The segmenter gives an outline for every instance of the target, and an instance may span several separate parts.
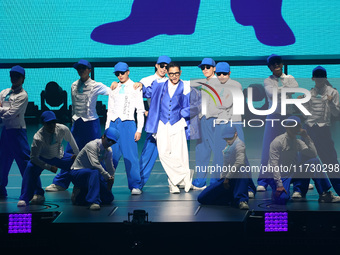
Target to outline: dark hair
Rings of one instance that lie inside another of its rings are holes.
[[[167,68],[168,72],[170,68],[174,67],[178,67],[179,70],[181,70],[181,68],[179,64],[174,62],[170,62],[167,66]]]

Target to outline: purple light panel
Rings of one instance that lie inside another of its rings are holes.
[[[288,213],[286,212],[268,212],[266,213],[265,214],[265,232],[287,232],[288,230]]]
[[[32,214],[9,214],[8,231],[8,233],[12,234],[15,233],[31,233],[32,225]]]

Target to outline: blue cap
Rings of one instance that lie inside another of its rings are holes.
[[[295,126],[296,124],[296,123],[301,125],[301,119],[297,116],[291,116],[285,120],[285,122],[288,126],[289,125]]]
[[[56,116],[54,112],[52,111],[44,111],[41,116],[41,119],[43,123],[46,123],[52,121],[56,121]]]
[[[111,127],[107,128],[104,132],[104,134],[108,139],[115,140],[113,141],[117,142],[120,136],[119,132],[116,128]]]
[[[114,67],[115,72],[119,71],[124,72],[129,70],[129,66],[124,62],[118,62]]]
[[[321,66],[318,66],[314,68],[312,72],[312,76],[318,78],[325,78],[327,77],[327,73],[326,69]]]
[[[10,73],[12,72],[16,72],[21,74],[21,75],[25,76],[25,72],[24,68],[18,65],[14,66],[13,66],[10,71]]]
[[[222,129],[221,136],[222,134],[222,138],[233,138],[235,134],[236,130],[236,129],[233,125],[232,127],[229,123],[225,125],[224,125]]]
[[[91,65],[87,60],[82,59],[77,62],[79,63],[76,63],[72,66],[76,69],[77,69],[79,65],[83,65],[90,69],[92,68]]]
[[[209,65],[215,67],[216,65],[215,61],[211,58],[204,58],[201,63],[201,64],[198,65],[198,67],[201,67],[203,65]]]
[[[282,57],[278,55],[274,54],[271,54],[267,59],[267,65],[269,66],[276,63],[282,63]]]
[[[225,72],[229,73],[230,71],[230,65],[226,62],[220,62],[218,63],[217,63],[216,67],[216,71],[215,71],[216,73]]]
[[[157,61],[157,64],[164,63],[169,64],[171,62],[171,58],[165,55],[164,56],[160,56]]]

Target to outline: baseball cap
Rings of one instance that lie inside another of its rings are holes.
[[[327,77],[327,73],[326,69],[321,66],[318,66],[314,68],[312,72],[312,77],[319,78],[325,78]]]
[[[18,65],[14,66],[13,66],[10,71],[10,73],[12,72],[16,72],[21,74],[21,75],[25,76],[25,72],[24,68]]]
[[[215,71],[216,73],[225,72],[229,73],[230,71],[230,65],[226,62],[220,62],[218,63],[217,63],[216,67],[216,71]]]
[[[297,116],[291,116],[285,120],[285,123],[289,126],[290,126],[294,127],[296,124],[296,123],[301,125],[301,119]]]
[[[91,64],[86,60],[82,59],[80,60],[72,66],[76,69],[77,69],[79,65],[83,65],[90,69],[91,69]]]
[[[236,130],[236,128],[235,127],[230,125],[231,124],[226,124],[228,125],[224,125],[223,129],[222,127],[222,133],[221,131],[222,138],[233,138],[235,134]]]
[[[160,56],[157,61],[157,64],[164,63],[169,64],[171,62],[171,58],[165,55],[161,56]]]
[[[115,140],[113,141],[117,142],[120,136],[119,132],[116,128],[111,127],[107,128],[104,132],[104,134],[108,139]]]
[[[272,65],[276,63],[282,63],[282,57],[278,55],[274,54],[271,54],[267,59],[267,64],[268,66]]]
[[[56,116],[54,112],[52,111],[44,111],[41,116],[41,119],[43,123],[46,123],[52,121],[56,121]]]
[[[114,70],[115,72],[119,71],[124,72],[129,70],[129,66],[124,62],[119,62],[114,66]]]
[[[204,58],[201,63],[201,64],[198,65],[198,67],[201,67],[203,65],[207,65],[214,66],[215,68],[216,64],[215,61],[211,58]]]

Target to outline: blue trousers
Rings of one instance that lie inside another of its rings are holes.
[[[28,162],[30,159],[30,148],[28,144],[27,138],[27,134],[26,129],[7,129],[3,127],[0,140],[0,196],[7,196],[6,187],[8,183],[8,175],[12,165],[13,161],[15,160],[19,168],[21,175],[23,176]]]
[[[334,166],[339,166],[339,163],[337,159],[337,153],[334,146],[334,143],[331,136],[331,131],[329,126],[320,127],[316,125],[312,127],[306,126],[307,132],[313,141],[318,153],[320,159],[323,164],[331,164]],[[334,189],[339,196],[340,194],[340,183],[339,172],[332,171],[328,171],[328,176]]]
[[[261,164],[262,166],[266,166],[268,165],[269,155],[269,151],[271,142],[278,136],[284,133],[285,133],[285,128],[281,126],[281,121],[287,118],[287,116],[283,116],[279,114],[269,114],[266,119],[279,119],[279,121],[276,121],[272,123],[271,121],[267,121],[266,120],[262,146]],[[266,189],[270,181],[270,177],[268,174],[260,172],[257,182],[259,186],[264,186]]]
[[[290,185],[293,181],[294,185],[294,191],[299,191],[303,197],[307,194],[309,182],[310,182],[310,178],[294,178],[293,174],[289,175],[291,176],[283,177],[281,179],[284,187],[287,192],[287,194],[283,192],[280,196],[277,197],[274,195],[277,187],[274,179],[268,179],[268,183],[272,189],[272,196],[274,203],[279,204],[286,204],[290,197]],[[312,175],[313,175],[313,180],[318,193],[321,194],[326,191],[327,191],[332,187],[325,173],[319,173],[315,171]],[[303,164],[307,164],[316,165],[321,163],[317,158],[313,158],[301,163]],[[310,177],[310,166],[308,170]]]
[[[219,179],[218,181],[210,185],[200,193],[197,199],[200,204],[207,205],[227,205],[231,203],[233,205],[237,205],[243,201],[248,202],[248,179],[230,179],[230,189],[226,190],[223,185],[224,179]]]
[[[196,165],[199,169],[207,169],[210,164],[210,158],[214,148],[214,138],[215,140],[213,123],[215,118],[211,118],[207,119],[204,115],[200,120],[201,138],[197,140],[195,151],[196,159],[195,157]],[[199,171],[196,173],[196,177],[192,182],[194,186],[198,187],[202,187],[206,185],[207,176],[206,178],[207,171]],[[216,181],[217,176],[212,176],[213,180],[211,180],[212,183]],[[222,149],[219,154],[222,154]]]
[[[70,173],[72,183],[77,187],[80,188],[80,192],[76,199],[75,203],[79,205],[83,205],[95,203],[98,204],[109,204],[115,199],[111,191],[107,189],[107,183],[97,169],[80,169],[78,170],[71,170]]]
[[[42,188],[40,177],[41,173],[44,169],[41,168],[29,161],[25,170],[24,176],[23,177],[21,193],[20,200],[24,200],[27,203],[32,199],[34,194],[40,195],[44,195],[44,191]],[[40,157],[40,159],[46,163],[69,171],[74,161],[71,154],[65,152],[63,158],[59,159],[60,158],[45,159],[47,158]]]
[[[101,137],[101,133],[100,120],[98,119],[84,122],[80,117],[78,120],[74,122],[71,128],[71,132],[78,146],[79,150],[80,150],[89,142],[93,140],[97,139]],[[59,173],[55,177],[53,180],[53,184],[60,186],[66,189],[69,187],[71,180],[70,181],[69,171],[66,169],[61,169]],[[73,153],[71,146],[68,143],[65,151],[69,153]]]
[[[156,160],[158,156],[158,153],[156,141],[152,135],[151,133],[147,133],[146,136],[143,148],[141,154],[139,162],[140,167],[141,185],[141,189],[145,185],[150,176],[152,170],[154,166]]]
[[[117,168],[121,156],[123,156],[124,160],[127,177],[129,190],[136,188],[141,189],[141,180],[139,164],[138,153],[138,148],[137,143],[134,138],[136,131],[136,123],[133,121],[123,121],[119,118],[112,122],[111,120],[110,127],[116,128],[119,131],[120,135],[118,142],[111,147],[113,152],[113,163],[115,168]]]

